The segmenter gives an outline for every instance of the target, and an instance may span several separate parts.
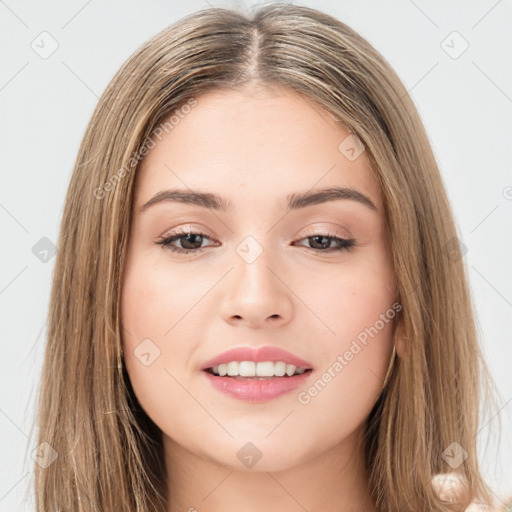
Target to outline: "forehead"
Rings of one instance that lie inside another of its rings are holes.
[[[145,157],[138,171],[136,193],[136,206],[140,206],[156,193],[174,187],[206,190],[229,198],[234,203],[242,198],[250,200],[249,190],[259,198],[284,197],[288,194],[309,189],[339,186],[354,188],[369,196],[378,207],[381,203],[380,190],[364,151],[354,160],[349,159],[339,147],[351,134],[323,108],[312,100],[286,88],[213,91],[196,97],[196,105],[181,112],[175,112],[168,130],[161,135],[161,140],[153,137],[155,144]]]

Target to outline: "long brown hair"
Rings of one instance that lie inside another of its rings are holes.
[[[388,381],[367,422],[365,452],[370,488],[379,511],[450,510],[429,484],[435,474],[455,471],[466,480],[466,498],[452,510],[462,510],[472,499],[491,500],[479,469],[476,448],[480,394],[488,389],[488,374],[478,345],[467,277],[450,206],[425,130],[405,87],[386,61],[366,40],[340,21],[315,9],[291,5],[268,5],[249,16],[232,10],[213,8],[193,13],[155,36],[131,56],[113,78],[100,99],[82,141],[66,197],[61,226],[48,315],[48,338],[43,368],[37,421],[39,442],[50,455],[35,466],[37,511],[164,511],[167,499],[161,432],[141,408],[133,392],[123,361],[120,297],[137,166],[163,129],[172,131],[172,114],[177,119],[201,101],[201,94],[213,89],[279,85],[291,88],[327,110],[362,141],[383,195],[401,312],[397,319],[406,337],[407,356],[396,359]],[[456,469],[449,465],[445,451],[451,447],[468,456]]]

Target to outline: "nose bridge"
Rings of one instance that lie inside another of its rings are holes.
[[[269,269],[280,265],[272,256],[274,253],[268,244],[264,247],[254,236],[250,235],[245,237],[235,250],[237,255],[235,259],[234,280],[237,291],[249,297],[255,302],[264,300],[268,300],[267,294],[275,298],[275,292],[274,288],[280,287],[273,272]]]
[[[292,305],[288,290],[279,277],[281,265],[273,250],[269,246],[265,247],[255,236],[248,235],[236,246],[233,261],[233,270],[230,274],[227,285],[229,289],[225,296],[223,304],[222,313],[226,320],[241,317],[254,324],[263,322],[270,317],[274,318],[279,317],[284,319],[289,317]]]

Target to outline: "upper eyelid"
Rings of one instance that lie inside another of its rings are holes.
[[[346,240],[354,238],[353,237],[344,235],[336,230],[327,228],[311,228],[306,234],[302,235],[301,239],[321,235],[331,237],[338,237]],[[163,236],[159,238],[171,238],[180,236],[184,236],[188,234],[198,234],[202,236],[205,236],[211,239],[215,238],[214,236],[207,233],[206,230],[201,229],[187,228],[183,228],[173,232],[172,231],[167,234],[161,235]]]

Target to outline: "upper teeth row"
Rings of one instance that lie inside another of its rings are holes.
[[[289,376],[296,374],[302,374],[307,368],[298,368],[294,365],[283,362],[282,361],[274,362],[269,361],[265,362],[243,361],[239,362],[233,361],[224,364],[220,364],[212,368],[213,373],[220,376],[237,376],[252,377],[256,376],[261,377],[284,376],[285,374]]]

